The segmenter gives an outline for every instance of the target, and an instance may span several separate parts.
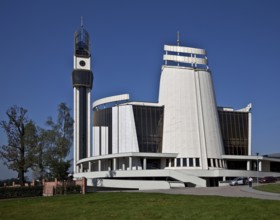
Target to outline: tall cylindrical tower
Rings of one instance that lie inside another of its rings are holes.
[[[82,24],[81,27],[75,32],[74,39],[74,69],[72,73],[72,81],[74,93],[74,148],[73,152],[74,156],[74,173],[78,172],[77,171],[76,166],[78,160],[91,156],[90,146],[91,140],[91,135],[90,114],[91,110],[90,106],[91,100],[91,92],[93,81],[93,74],[91,70],[91,64],[90,41],[89,34],[84,28]]]

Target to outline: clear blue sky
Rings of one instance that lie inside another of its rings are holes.
[[[207,49],[218,105],[239,108],[245,107],[248,103],[253,102],[253,153],[258,152],[264,154],[280,152],[280,120],[279,113],[280,107],[279,94],[280,70],[279,66],[280,50],[280,2],[276,0],[236,0],[232,1],[214,0],[209,1],[167,0],[156,1],[144,0],[101,0],[60,0],[41,1],[31,0],[2,0],[0,7],[0,69],[0,120],[6,120],[5,111],[14,104],[28,109],[28,117],[43,127],[48,116],[56,116],[57,105],[62,101],[73,107],[73,95],[71,81],[71,74],[73,67],[73,34],[80,24],[80,17],[84,16],[84,25],[91,35],[92,67],[95,76],[92,94],[92,101],[104,97],[124,93],[130,93],[133,100],[157,102],[158,90],[164,44],[176,44],[176,32],[180,31],[182,45]],[[6,170],[1,160],[0,171],[0,179],[15,176]],[[1,129],[0,134],[0,145],[6,144],[6,137]]]

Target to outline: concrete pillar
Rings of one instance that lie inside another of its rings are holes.
[[[91,167],[92,163],[90,162],[88,162],[88,172],[91,172]]]
[[[213,160],[214,159],[210,159],[211,168],[212,167],[214,167]]]
[[[116,165],[116,158],[113,158],[113,170],[117,170]]]
[[[249,159],[247,162],[247,171],[250,171],[251,169],[251,161]]]
[[[83,172],[83,163],[81,163],[80,166],[80,172]]]
[[[132,170],[132,157],[129,157],[129,169]]]
[[[75,172],[78,173],[79,173],[79,165],[75,165],[76,167]]]
[[[101,160],[98,160],[98,171],[101,171]]]
[[[147,159],[145,158],[143,158],[143,170],[146,170],[147,168]],[[170,160],[169,165],[171,162]]]
[[[227,168],[227,165],[224,159],[223,162],[223,167],[226,168]]]
[[[223,176],[223,181],[226,181],[226,176]]]
[[[258,171],[262,171],[262,161],[259,160],[258,169],[259,167]]]
[[[111,171],[111,160],[110,159],[106,161],[107,163],[107,170],[110,171]]]

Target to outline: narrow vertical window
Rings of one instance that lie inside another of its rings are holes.
[[[193,158],[189,158],[189,166],[192,167],[193,167]]]
[[[200,166],[200,162],[199,158],[195,158],[196,167],[199,167]]]

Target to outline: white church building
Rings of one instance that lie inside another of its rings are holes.
[[[76,130],[74,135],[76,146],[74,142],[74,178],[87,177],[89,186],[123,189],[168,189],[174,187],[188,187],[193,186],[197,187],[218,186],[224,181],[240,176],[251,176],[255,177],[272,176],[280,177],[280,155],[252,155],[251,136],[251,104],[239,110],[228,108],[218,107],[216,101],[212,80],[211,72],[208,66],[206,51],[202,49],[186,47],[178,45],[164,45],[163,65],[161,71],[159,94],[157,103],[139,102],[130,100],[129,94],[124,94],[107,97],[94,101],[93,106],[92,129],[88,128],[88,123],[83,132],[89,134],[86,140],[92,139],[92,145],[81,146],[83,142],[78,140],[80,130],[77,126],[80,112],[74,112]],[[77,100],[77,87],[74,94]],[[85,111],[89,117],[88,106]],[[77,73],[77,65],[73,65]]]

